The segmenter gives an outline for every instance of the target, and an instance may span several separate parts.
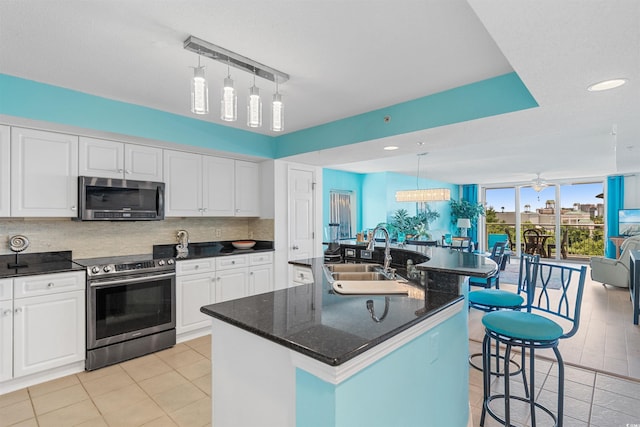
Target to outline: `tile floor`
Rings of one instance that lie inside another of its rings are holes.
[[[0,396],[0,426],[112,426],[174,426],[197,427],[210,425],[211,404],[210,337],[206,336],[179,344],[170,349],[92,372],[83,372]],[[577,335],[561,345],[561,351],[566,360],[565,426],[624,427],[640,424],[640,328],[631,323],[631,308],[627,290],[605,287],[588,279],[586,283],[581,327]],[[556,364],[546,359],[537,359],[536,364],[536,384],[540,398],[555,409],[557,370]],[[470,368],[470,400],[475,427],[479,425],[482,402],[482,374]],[[470,315],[470,353],[479,352],[483,331],[479,326],[481,313],[471,310]],[[523,425],[529,425],[528,412],[515,407],[513,418]],[[488,416],[484,426],[491,427],[500,425]],[[537,421],[542,425],[549,420],[543,417]],[[499,379],[493,383],[496,388],[502,386]],[[513,391],[517,391],[518,385],[514,383]],[[495,411],[501,410],[496,402]]]
[[[93,426],[151,426],[155,427],[172,426],[198,427],[211,425],[211,386],[210,335],[176,345],[170,349],[97,370],[68,376],[0,396],[0,426],[38,426],[42,427]]]

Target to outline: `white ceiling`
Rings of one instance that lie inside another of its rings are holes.
[[[183,42],[190,34],[290,74],[291,79],[279,88],[285,99],[285,126],[289,133],[515,71],[541,107],[297,156],[296,161],[358,172],[390,171],[416,175],[418,153],[429,152],[421,161],[421,177],[457,183],[514,183],[531,181],[537,173],[552,182],[640,172],[640,3],[636,0],[341,0],[231,0],[1,0],[0,5],[0,73],[12,75],[191,117],[189,83],[197,56],[183,49]],[[205,58],[212,113],[196,118],[227,125],[218,118],[218,95],[227,66]],[[251,75],[231,69],[239,94],[239,121],[232,125],[246,130],[244,106]],[[626,86],[606,92],[587,93],[588,84],[618,76],[630,79]],[[257,79],[265,99],[273,93],[273,83]],[[383,152],[384,145],[399,145],[398,151]],[[265,124],[260,132],[273,135]]]

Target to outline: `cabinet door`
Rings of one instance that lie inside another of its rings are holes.
[[[85,360],[85,293],[81,291],[74,291],[14,300],[14,377],[18,377],[65,365],[73,362]]]
[[[158,148],[146,146],[142,146],[133,144],[125,144],[124,163],[124,179],[129,179],[145,181],[150,181],[163,182],[163,158],[162,150]]]
[[[216,290],[216,303],[217,303],[248,296],[248,268],[243,268],[241,269],[237,269],[221,271],[217,272]]]
[[[203,212],[202,195],[202,156],[195,154],[168,150],[164,150],[164,176],[166,185],[165,190],[165,216],[182,216],[187,217],[198,216],[202,216]]]
[[[222,158],[210,156],[203,156],[204,182],[204,204],[207,209],[206,216],[234,216],[235,212],[235,161],[231,159]]]
[[[0,301],[0,382],[7,380],[12,378],[12,363],[13,335],[13,303],[10,299],[6,301]]]
[[[10,131],[8,126],[0,126],[0,217],[10,217],[10,161],[11,163],[10,154]]]
[[[261,265],[250,267],[249,272],[249,295],[254,295],[273,291],[274,288],[273,283],[273,270],[271,265]]]
[[[11,128],[11,215],[19,217],[76,217],[77,213],[78,136],[19,128]]]
[[[79,144],[79,175],[122,179],[124,170],[124,144],[119,142],[85,137],[80,137]]]
[[[235,216],[260,216],[260,174],[259,165],[255,163],[243,161],[235,161]]]
[[[200,312],[202,306],[210,304],[214,302],[215,279],[215,273],[207,273],[203,274],[193,274],[176,278],[176,317],[177,315],[176,333],[179,334],[210,326],[210,317]]]

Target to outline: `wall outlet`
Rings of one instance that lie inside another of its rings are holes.
[[[215,237],[221,237],[221,229],[217,228],[215,230]]]

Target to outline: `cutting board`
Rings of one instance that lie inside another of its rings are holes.
[[[396,281],[377,280],[375,281],[335,281],[333,284],[333,290],[337,293],[347,295],[371,295],[408,294],[407,286]]]

